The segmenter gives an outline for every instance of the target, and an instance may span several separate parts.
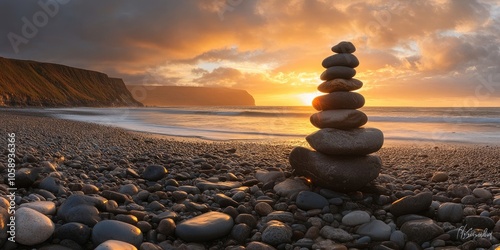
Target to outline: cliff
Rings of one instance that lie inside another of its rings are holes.
[[[0,57],[0,106],[47,106],[51,107],[60,106],[88,106],[92,107],[113,106],[141,106],[143,105],[135,100],[127,89],[122,79],[112,78],[103,73],[56,64],[22,60],[10,59]]]
[[[127,85],[127,87],[134,96],[145,105],[150,106],[255,106],[254,98],[246,91],[237,89],[210,87],[197,87],[175,86],[153,86],[131,85]]]

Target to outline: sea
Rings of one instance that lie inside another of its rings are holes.
[[[155,107],[133,108],[59,108],[45,109],[44,112],[58,118],[115,126],[129,130],[169,136],[198,138],[217,141],[242,140],[252,140],[256,141],[271,140],[304,140],[305,136],[317,130],[309,121],[311,114],[317,112],[311,107],[287,106],[289,107],[273,106],[229,107]],[[364,127],[374,127],[383,131],[385,140],[400,141],[448,142],[459,143],[492,144],[500,144],[500,108],[476,107],[472,108],[454,107],[443,108],[401,107],[365,107],[360,110],[367,114],[369,121]]]

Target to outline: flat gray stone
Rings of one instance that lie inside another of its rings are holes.
[[[269,182],[278,180],[279,179],[285,178],[284,173],[281,171],[267,171],[257,170],[255,174],[255,178],[264,184]]]
[[[201,242],[214,240],[225,236],[229,234],[234,224],[233,219],[228,215],[223,213],[217,212],[208,212],[184,221],[178,224],[176,228],[176,235],[183,240],[187,242]]]
[[[240,204],[239,203],[224,194],[216,194],[214,198],[215,198],[216,203],[218,203],[222,208],[230,206],[236,207]]]
[[[83,245],[88,242],[91,236],[91,228],[84,224],[75,222],[69,222],[71,223],[66,223],[59,227],[55,230],[55,236],[59,239],[63,240],[65,239],[69,239],[78,243],[79,244]]]
[[[274,186],[274,190],[278,195],[286,197],[290,197],[294,195],[299,193],[300,191],[309,190],[311,189],[301,180],[297,179],[286,179],[285,181],[281,182]]]
[[[431,219],[422,219],[420,220],[412,220],[407,222],[403,224],[400,230],[407,235],[409,241],[413,241],[419,243],[417,244],[421,244],[424,242],[429,241],[440,235],[444,233],[444,230]]]
[[[310,146],[321,153],[329,155],[366,155],[377,151],[382,147],[384,140],[383,132],[375,128],[359,128],[348,130],[343,130],[331,128],[323,128],[307,136],[306,139]]]
[[[317,209],[321,209],[324,207],[329,205],[329,204],[328,200],[324,197],[314,192],[308,191],[302,191],[297,195],[296,202],[296,206],[303,210]]]
[[[211,182],[204,180],[200,180],[196,183],[196,187],[202,191],[207,190],[219,189],[220,190],[229,190],[229,189],[241,187],[243,185],[239,182],[234,182],[230,181],[222,182]]]
[[[345,215],[342,219],[342,224],[349,226],[355,226],[363,224],[370,222],[370,216],[366,211],[356,210],[357,211],[353,211]]]
[[[342,91],[351,91],[355,90],[360,89],[363,85],[362,81],[359,80],[354,78],[348,79],[344,79],[338,78],[331,80],[322,82],[317,88],[319,92],[328,93]]]
[[[322,67],[327,68],[335,66],[344,66],[354,68],[358,66],[359,65],[359,61],[357,57],[350,53],[340,53],[329,56],[322,61]]]
[[[484,188],[475,188],[472,192],[476,197],[486,199],[491,199],[493,197],[492,193],[488,190]]]
[[[62,191],[62,187],[63,186],[59,185],[60,180],[50,176],[47,177],[46,177],[39,183],[39,187],[40,189],[44,189],[54,194],[58,194],[60,190],[61,191]]]
[[[311,124],[319,128],[350,129],[358,128],[367,123],[368,119],[365,113],[361,111],[353,109],[340,109],[336,110],[327,110],[312,114],[310,120]]]
[[[92,242],[97,245],[109,240],[116,240],[125,242],[135,246],[135,247],[139,247],[143,240],[143,235],[139,228],[127,223],[121,221],[113,220],[104,220],[99,222],[93,227],[92,234]]]
[[[447,190],[451,197],[459,198],[463,198],[464,196],[472,194],[471,193],[471,191],[469,187],[465,185],[456,184],[452,184],[448,186]]]
[[[444,203],[439,206],[439,207],[437,211],[437,216],[440,222],[441,221],[445,221],[455,223],[462,221],[463,213],[463,209],[461,204],[453,203]]]
[[[57,211],[57,217],[67,222],[77,222],[85,224],[92,227],[100,220],[99,214],[99,210],[104,210],[107,200],[101,197],[97,197],[82,195],[76,195],[74,194],[67,198],[59,208]]]
[[[465,223],[467,226],[467,228],[478,229],[486,229],[486,228],[490,230],[494,228],[495,227],[495,223],[491,218],[482,216],[474,215],[470,215],[472,216],[467,216],[465,219]]]
[[[342,229],[329,226],[324,226],[320,231],[320,235],[326,239],[330,239],[335,241],[346,242],[353,240],[353,236],[346,231]]]
[[[390,240],[390,241],[395,242],[402,250],[404,247],[406,242],[406,238],[407,238],[405,234],[399,230],[395,230],[395,231],[391,233]]]
[[[333,66],[328,68],[320,75],[320,79],[323,80],[331,80],[339,78],[346,79],[351,79],[356,74],[356,70],[350,67],[342,66]]]
[[[384,222],[379,220],[374,220],[362,225],[357,229],[356,233],[361,235],[364,236],[368,236],[373,240],[378,241],[382,241],[389,240],[391,235],[391,227]]]
[[[276,211],[269,213],[263,220],[266,222],[273,220],[282,221],[280,222],[289,223],[293,223],[295,220],[293,215],[291,212],[283,211]]]
[[[295,147],[290,154],[289,160],[295,175],[303,176],[311,180],[314,185],[340,192],[349,192],[358,190],[377,177],[380,171],[382,163],[379,157],[374,155],[360,156],[331,156],[327,155],[301,147]]]
[[[313,99],[312,105],[316,110],[320,111],[324,110],[345,109],[358,109],[364,106],[365,102],[364,98],[361,94],[354,92],[333,92],[328,94],[319,96]]]

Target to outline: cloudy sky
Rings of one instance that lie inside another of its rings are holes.
[[[500,5],[498,1],[476,0],[396,1],[378,1],[302,0],[298,1],[260,0],[157,0],[127,1],[42,0],[34,1],[0,0],[0,56],[4,57],[51,62],[100,71],[114,77],[121,77],[128,84],[219,86],[245,89],[255,97],[257,105],[310,105],[309,100],[316,94],[316,86],[321,83],[319,76],[323,70],[321,63],[324,58],[332,54],[330,46],[345,40],[353,42],[357,48],[355,54],[360,62],[356,77],[365,83],[360,91],[367,100],[367,106],[455,106],[459,107],[500,106]]]

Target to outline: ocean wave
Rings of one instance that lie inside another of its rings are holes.
[[[455,124],[459,123],[472,124],[500,124],[500,118],[492,117],[482,117],[460,116],[425,116],[415,117],[393,116],[369,116],[369,121],[376,122],[387,122],[410,123],[451,123]]]
[[[237,110],[233,111],[209,110],[199,110],[177,109],[157,109],[153,111],[165,114],[173,114],[195,115],[218,116],[228,116],[251,117],[308,117],[313,113],[309,112],[290,112],[286,110],[282,110],[256,111],[249,111]]]

